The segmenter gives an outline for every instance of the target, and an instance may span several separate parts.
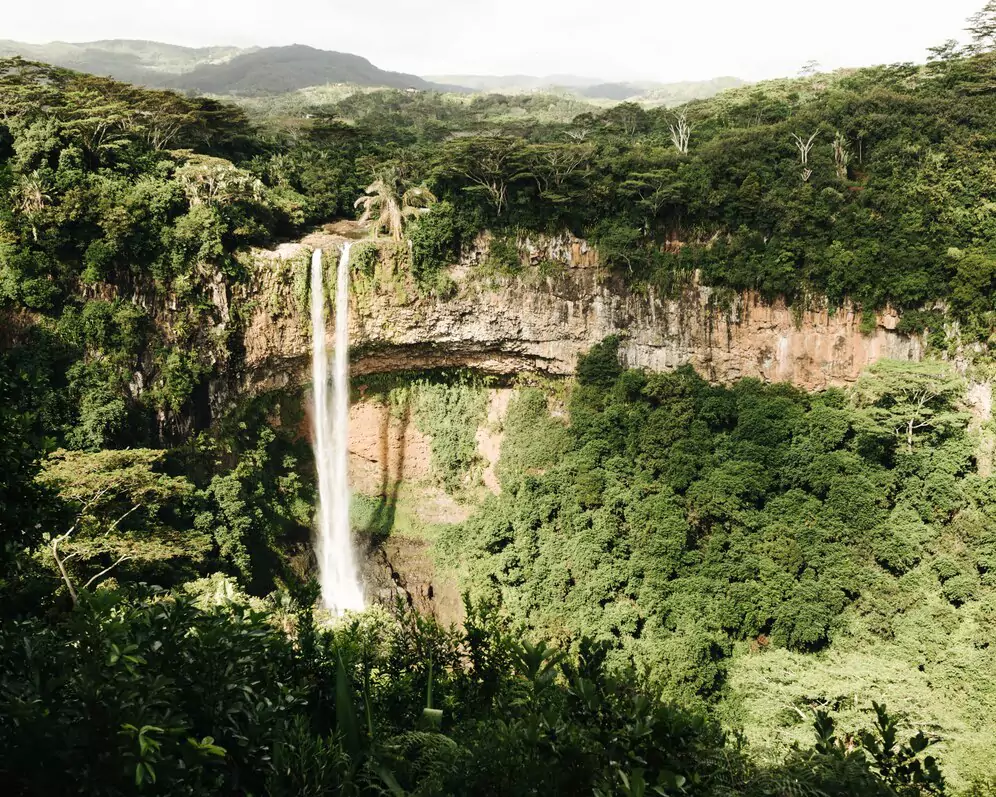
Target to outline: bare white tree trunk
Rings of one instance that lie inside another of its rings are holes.
[[[691,129],[685,112],[682,111],[675,114],[675,120],[669,124],[671,139],[676,149],[684,156],[688,153]]]
[[[851,156],[850,150],[845,136],[838,131],[832,144],[832,148],[837,174],[841,180],[846,180]]]
[[[803,182],[807,182],[812,175],[812,170],[808,168],[808,158],[810,153],[813,148],[815,140],[820,130],[816,130],[807,140],[796,134],[791,135],[800,154],[801,164],[803,168],[802,175]]]
[[[52,544],[52,555],[68,590],[74,606],[78,603],[78,594],[74,586],[65,564],[74,554],[62,557],[59,552],[59,545],[68,540],[78,528],[87,510],[98,501],[104,495],[109,492],[111,488],[106,488],[99,492],[89,501],[85,504],[73,526],[65,533],[53,539]],[[97,580],[108,573],[124,561],[133,558],[129,555],[124,555],[111,565],[92,577],[85,583],[83,588],[87,589]],[[106,533],[110,533],[128,516],[139,509],[141,505],[135,505],[118,518],[108,529]]]

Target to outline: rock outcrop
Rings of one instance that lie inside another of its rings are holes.
[[[579,355],[607,336],[620,335],[625,365],[667,371],[689,363],[709,381],[728,382],[744,377],[789,382],[810,390],[852,382],[868,364],[882,358],[917,360],[922,356],[922,341],[896,332],[897,314],[881,313],[872,333],[861,333],[861,315],[847,307],[833,311],[825,307],[801,309],[776,302],[771,305],[752,293],[733,295],[721,303],[712,289],[693,285],[676,298],[632,291],[622,279],[599,268],[595,254],[584,241],[565,236],[521,243],[529,262],[517,276],[483,276],[481,247],[474,248],[449,273],[454,285],[448,298],[420,296],[397,273],[357,279],[352,300],[351,325],[354,375],[445,367],[469,367],[504,376],[527,370],[562,376],[573,372]],[[307,382],[310,339],[301,299],[293,294],[312,247],[327,250],[330,266],[344,238],[317,233],[298,243],[258,254],[256,274],[248,298],[253,308],[244,333],[245,368],[242,388],[257,392]]]

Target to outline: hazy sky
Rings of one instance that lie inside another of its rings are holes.
[[[980,0],[575,0],[247,0],[1,0],[0,37],[35,42],[130,38],[150,39],[194,46],[221,44],[268,46],[296,43],[361,54],[383,68],[420,74],[570,73],[616,79],[682,80],[731,75],[749,79],[795,74],[803,63],[814,58],[825,68],[925,59],[925,49],[952,37],[964,40],[964,19],[985,4]]]

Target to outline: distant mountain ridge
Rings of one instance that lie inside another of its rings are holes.
[[[4,40],[0,40],[0,57],[20,56],[30,60],[39,61],[83,72],[113,77],[119,80],[156,88],[166,87],[171,80],[202,65],[220,63],[253,51],[258,48],[218,47],[194,48],[141,40],[112,40],[78,43],[56,42],[41,45]]]
[[[208,94],[241,95],[280,94],[312,86],[339,83],[395,88],[415,88],[421,90],[462,90],[457,87],[436,85],[414,75],[381,70],[365,58],[352,54],[323,50],[304,45],[258,48],[215,47],[191,48],[155,42],[127,40],[111,40],[85,43],[56,42],[40,45],[0,40],[0,57],[16,55],[84,72],[102,75],[153,88],[167,88]]]
[[[461,85],[473,90],[485,92],[538,91],[552,87],[569,88],[584,88],[606,82],[603,79],[566,74],[535,76],[520,74],[511,75],[436,75],[426,76],[427,80],[441,83]]]
[[[520,74],[500,76],[476,75],[445,75],[427,76],[428,80],[465,86],[476,91],[496,93],[567,92],[588,99],[601,99],[619,101],[632,100],[662,105],[677,105],[696,99],[706,99],[727,89],[741,87],[748,83],[743,80],[729,75],[708,80],[672,82],[632,81],[611,82],[596,78],[565,74],[534,76]]]
[[[265,48],[242,54],[222,63],[201,65],[191,72],[176,78],[173,87],[205,93],[248,95],[285,93],[312,86],[334,83],[351,83],[364,86],[382,86],[390,88],[429,90],[446,87],[437,86],[415,75],[385,71],[375,66],[367,59],[357,55],[323,50],[304,45]]]
[[[618,101],[631,100],[658,105],[676,105],[694,99],[705,99],[723,90],[744,85],[744,81],[731,77],[677,83],[619,82],[567,74],[543,76],[516,75],[502,76],[460,75],[429,77],[383,70],[361,56],[300,45],[243,48],[227,46],[195,48],[143,40],[108,40],[78,43],[56,42],[38,45],[0,39],[0,57],[17,56],[149,87],[218,95],[259,96],[284,94],[315,86],[338,84],[405,89],[498,93],[553,92],[573,94],[584,99]]]

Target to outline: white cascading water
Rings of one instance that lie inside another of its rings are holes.
[[[319,489],[317,554],[323,606],[341,615],[348,610],[363,610],[364,600],[351,539],[348,469],[349,410],[348,351],[349,243],[343,245],[337,272],[335,307],[335,341],[332,389],[330,398],[323,284],[322,251],[314,250],[311,268],[311,312],[313,343],[314,447]]]

